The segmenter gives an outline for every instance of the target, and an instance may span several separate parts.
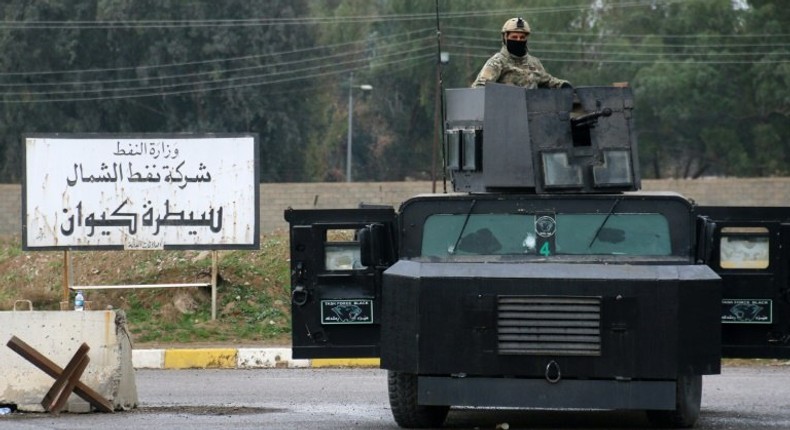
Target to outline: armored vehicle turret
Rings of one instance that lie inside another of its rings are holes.
[[[582,193],[601,193],[638,190],[640,186],[637,148],[632,117],[633,99],[630,88],[598,87],[552,90],[528,90],[508,85],[490,84],[485,87],[470,89],[452,89],[447,91],[446,138],[447,169],[451,176],[454,190],[464,192],[534,192],[543,194],[563,192]]]

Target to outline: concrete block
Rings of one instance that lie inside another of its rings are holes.
[[[72,395],[67,402],[67,406],[66,410],[70,413],[91,413],[92,406],[86,401],[76,395]]]
[[[44,410],[40,403],[55,380],[6,346],[11,337],[16,336],[63,369],[83,341],[91,348],[88,354],[90,361],[80,380],[108,400],[116,410],[136,408],[138,401],[132,358],[131,338],[128,333],[124,311],[10,311],[0,312],[0,362],[3,370],[0,374],[0,404],[16,404],[18,410],[34,412]]]
[[[311,366],[311,360],[307,359],[293,359],[289,361],[288,367],[291,368],[310,368]]]
[[[171,369],[210,368],[235,368],[237,361],[237,350],[234,348],[218,348],[216,349],[169,349],[165,350],[164,359],[164,368]]]
[[[380,358],[344,358],[336,359],[312,359],[311,363],[311,367],[316,368],[322,368],[326,367],[330,368],[345,367],[355,367],[376,368],[380,367]]]
[[[132,361],[135,368],[160,369],[164,367],[164,350],[160,349],[146,349],[136,350],[138,349],[132,351]]]
[[[288,367],[291,357],[291,350],[288,348],[277,348],[255,349],[240,348],[238,351],[238,357],[237,368],[265,368]]]

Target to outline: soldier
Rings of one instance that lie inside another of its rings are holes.
[[[539,59],[528,54],[527,39],[530,33],[529,24],[523,19],[519,17],[507,20],[501,29],[503,46],[500,51],[493,55],[485,64],[472,85],[472,87],[482,87],[488,82],[494,82],[521,86],[531,90],[538,87],[559,88],[573,88],[568,81],[556,78],[546,72]]]

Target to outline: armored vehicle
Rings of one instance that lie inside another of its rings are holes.
[[[716,226],[712,216],[702,216],[692,202],[678,194],[640,192],[631,89],[623,87],[530,90],[491,83],[483,88],[446,90],[446,168],[454,188],[451,193],[416,196],[404,202],[397,211],[390,207],[326,210],[286,210],[291,239],[293,353],[296,358],[380,357],[381,368],[387,369],[391,408],[396,423],[406,428],[439,427],[452,406],[526,408],[644,410],[655,424],[690,428],[699,417],[703,375],[719,374],[721,353],[722,281],[707,263],[714,258]]]

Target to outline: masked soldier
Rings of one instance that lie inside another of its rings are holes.
[[[494,82],[514,85],[532,89],[540,87],[545,88],[560,88],[571,87],[571,84],[567,81],[556,78],[546,72],[539,59],[528,54],[527,39],[530,33],[530,27],[524,19],[519,17],[507,20],[501,29],[503,46],[501,50],[488,59],[472,85],[472,87],[482,87],[488,82]]]

